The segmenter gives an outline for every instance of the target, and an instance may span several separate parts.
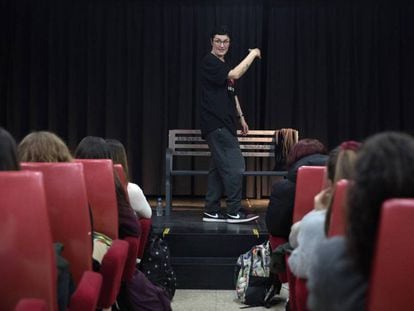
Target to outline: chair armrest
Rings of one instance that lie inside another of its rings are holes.
[[[100,292],[102,284],[102,276],[98,273],[90,271],[85,271],[75,291],[71,297],[69,306],[67,311],[92,311],[96,310]]]
[[[141,227],[141,236],[140,247],[138,253],[138,258],[142,259],[145,249],[148,239],[151,229],[152,224],[152,220],[147,218],[140,218],[139,220]]]
[[[128,242],[120,240],[113,240],[112,244],[103,258],[101,265],[100,272],[103,279],[102,286],[98,303],[98,308],[110,308],[115,301],[120,289],[122,277],[125,266],[126,261],[128,254]]]
[[[20,300],[14,310],[15,311],[47,311],[48,309],[47,305],[45,301],[41,299],[31,298],[25,298]]]
[[[127,260],[126,261],[122,279],[125,281],[127,281],[131,280],[133,276],[136,269],[136,265],[139,247],[140,247],[140,238],[128,236],[123,239],[129,244]]]

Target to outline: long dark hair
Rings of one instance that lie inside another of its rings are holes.
[[[129,180],[129,177],[128,164],[126,151],[124,146],[119,140],[113,139],[106,139],[106,142],[108,147],[111,154],[111,157],[115,165],[116,164],[121,164],[127,180]]]
[[[0,128],[0,171],[7,171],[20,170],[20,166],[18,160],[17,161],[16,143],[14,139],[8,131],[1,127]]]
[[[349,191],[347,233],[348,249],[355,262],[357,269],[367,277],[370,275],[371,263],[376,243],[376,238],[382,203],[388,198],[403,198],[414,197],[414,139],[406,134],[395,132],[384,132],[373,136],[366,140],[359,152],[355,167],[354,184]]]

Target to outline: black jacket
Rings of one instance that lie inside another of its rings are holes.
[[[326,166],[327,155],[317,154],[313,154],[300,159],[292,165],[288,171],[287,178],[274,183],[272,189],[268,207],[266,214],[266,223],[268,231],[272,235],[280,237],[288,238],[292,224],[293,213],[295,193],[297,172],[298,168],[302,166]]]

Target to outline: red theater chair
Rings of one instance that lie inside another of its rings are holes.
[[[298,169],[295,194],[295,201],[293,215],[293,223],[301,220],[305,214],[311,211],[314,207],[314,197],[324,188],[326,181],[326,168],[323,166],[303,166]],[[306,280],[298,278],[291,272],[287,261],[288,255],[286,258],[287,277],[289,284],[289,306],[291,311],[303,311],[307,310],[306,305],[307,293]]]
[[[114,174],[112,161],[103,159],[98,160],[82,159],[76,159],[75,161],[83,164],[87,194],[89,203],[92,211],[94,230],[104,234],[113,239],[118,239],[118,219],[117,202],[115,188]]]
[[[70,264],[70,269],[77,289],[72,298],[70,305],[72,310],[95,310],[96,308],[102,283],[102,279],[101,275],[92,271],[92,239],[91,224],[83,172],[83,166],[79,163],[21,163],[22,170],[40,171],[43,175],[44,185],[49,219],[53,242],[58,242],[62,243],[64,247],[62,255]],[[73,306],[76,305],[78,309]]]
[[[336,186],[331,209],[332,207],[330,218],[330,222],[328,236],[331,237],[339,235],[345,235],[345,208],[347,189],[349,184],[349,180],[342,179],[336,183]]]
[[[138,252],[137,257],[142,259],[145,249],[148,239],[151,229],[152,224],[152,220],[147,218],[140,218],[139,220],[141,228],[141,232],[140,243]]]
[[[311,211],[314,207],[314,198],[323,188],[325,184],[326,180],[326,168],[323,166],[303,166],[298,169],[297,175],[295,195],[295,199],[293,215],[293,223],[294,223],[302,219],[304,215]]]
[[[52,234],[52,238],[54,242],[61,242],[64,246],[62,256],[69,261],[72,275],[76,285],[79,282],[84,272],[92,270],[92,240],[91,223],[89,211],[82,164],[78,163],[35,163],[21,163],[21,170],[41,171],[43,175],[49,217]]]
[[[46,206],[46,199],[44,190],[42,174],[37,172],[0,172],[0,204],[1,208],[0,227],[0,292],[1,310],[6,311],[14,310],[17,304],[21,299],[32,298],[43,300],[46,304],[48,310],[57,310],[56,267],[48,216]]]
[[[115,189],[114,168],[112,160],[100,159],[76,159],[76,162],[83,163],[84,169],[87,193],[93,216],[94,224],[94,230],[102,233],[113,239],[118,239],[118,209]],[[136,260],[139,248],[140,239],[133,237],[128,237],[124,239],[129,245],[128,252],[122,279],[130,281],[136,268]]]
[[[414,267],[414,245],[411,240],[414,234],[414,199],[393,199],[384,202],[382,209],[378,231],[377,242],[372,268],[370,283],[368,293],[368,311],[384,311],[388,310],[409,311],[414,309],[413,297],[414,287],[413,283]]]
[[[139,242],[139,245],[135,245],[138,247],[137,258],[142,258],[148,238],[151,227],[152,222],[151,219],[141,218],[139,218],[140,225],[141,229],[141,234]],[[120,179],[125,188],[126,193],[127,192],[128,182],[126,178],[125,173],[121,164],[114,164],[114,168]],[[135,247],[130,245],[130,248],[132,249]],[[132,253],[136,250],[134,250],[130,252]]]

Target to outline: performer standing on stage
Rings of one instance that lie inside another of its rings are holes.
[[[240,122],[242,133],[246,135],[249,129],[240,106],[235,89],[235,81],[244,75],[256,57],[261,59],[261,51],[257,48],[249,49],[249,53],[233,70],[225,61],[225,56],[229,49],[231,37],[229,30],[224,25],[214,29],[211,35],[211,52],[204,57],[201,66],[201,131],[209,146],[212,157],[208,177],[208,184],[203,221],[236,223],[247,222],[258,218],[258,215],[247,215],[241,208],[242,184],[242,174],[245,169],[245,162],[237,138],[237,123]],[[227,197],[227,213],[222,213],[220,209],[220,202],[223,192]]]

